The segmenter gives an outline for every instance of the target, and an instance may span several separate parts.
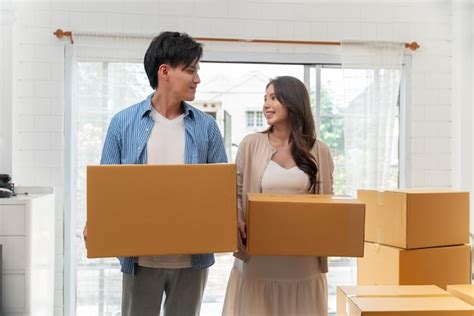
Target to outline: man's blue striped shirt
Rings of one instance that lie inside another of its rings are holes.
[[[102,153],[101,164],[147,164],[147,152],[146,147],[154,122],[150,115],[152,108],[151,100],[153,93],[144,100],[121,111],[112,118],[107,133]],[[221,134],[215,121],[211,116],[202,112],[183,101],[184,113],[185,137],[185,164],[210,163],[219,163],[228,162]],[[202,269],[211,266],[214,262],[214,254],[192,255],[191,263],[193,268]],[[134,274],[137,257],[119,257],[122,268],[122,272]]]

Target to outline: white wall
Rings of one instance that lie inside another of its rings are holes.
[[[412,171],[407,182],[419,187],[446,187],[452,185],[453,156],[460,153],[453,152],[452,103],[452,11],[449,1],[425,1],[421,3],[403,2],[399,4],[392,2],[357,4],[353,1],[337,4],[325,2],[271,0],[210,0],[206,1],[188,0],[167,0],[137,3],[130,1],[107,1],[39,1],[17,4],[13,29],[12,58],[12,107],[1,97],[0,114],[12,111],[13,123],[11,131],[0,128],[0,139],[12,134],[12,169],[15,182],[21,185],[54,185],[57,190],[57,263],[55,303],[57,316],[62,314],[63,197],[64,185],[63,174],[64,128],[63,123],[64,43],[51,35],[56,28],[74,31],[102,32],[155,33],[165,30],[185,31],[194,36],[260,38],[339,41],[345,39],[372,40],[417,41],[422,47],[412,55],[411,102],[408,141],[409,154],[407,158]],[[251,51],[255,49],[261,52],[286,53],[312,52],[312,48],[268,47],[244,45],[239,49],[232,45],[207,44],[206,51]],[[4,147],[0,147],[0,158],[6,155]]]
[[[473,78],[474,70],[474,3],[471,1],[459,1],[452,4],[453,20],[453,87],[452,101],[453,123],[453,151],[459,153],[459,155],[453,155],[453,160],[452,164],[453,168],[452,178],[453,186],[466,190],[472,191],[474,177],[473,160],[474,141],[472,123],[474,121],[473,100],[474,82]],[[471,232],[474,232],[474,216],[471,216]],[[471,209],[473,209],[474,203],[474,199],[471,198]]]
[[[12,61],[12,53],[11,55],[12,42],[13,8],[9,1],[0,2],[0,174],[11,174],[12,169],[11,150],[11,111],[12,93],[11,95],[12,88],[11,81],[12,69],[11,65]]]

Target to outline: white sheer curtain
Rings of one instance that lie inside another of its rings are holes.
[[[390,171],[390,166],[396,139],[394,139],[395,123],[397,115],[397,103],[399,94],[404,44],[387,42],[342,42],[341,46],[344,83],[344,98],[345,118],[344,129],[346,160],[347,191],[350,195],[355,196],[358,188],[371,188],[383,190],[389,187]]]
[[[76,36],[74,45],[67,46],[66,96],[67,104],[65,112],[67,131],[66,139],[67,149],[66,165],[68,182],[65,206],[65,278],[64,288],[65,315],[89,316],[119,315],[121,307],[121,287],[122,277],[118,260],[114,258],[96,259],[87,259],[85,246],[82,237],[82,232],[86,219],[86,166],[99,164],[104,139],[111,117],[120,110],[141,100],[152,92],[143,68],[143,55],[149,41],[120,38],[99,38]]]

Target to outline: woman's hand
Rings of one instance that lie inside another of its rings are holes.
[[[238,212],[237,224],[238,226],[238,251],[234,253],[234,257],[235,257],[245,262],[249,261],[249,257],[247,253],[246,242],[246,221],[245,221],[243,213],[241,209],[239,209]]]
[[[243,213],[241,209],[239,209],[238,212],[238,217],[237,221],[238,227],[238,238],[239,248],[245,249],[246,247],[246,222],[244,218]]]

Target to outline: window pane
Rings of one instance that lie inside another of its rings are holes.
[[[335,174],[335,190],[337,194],[346,194],[345,177],[343,170],[345,162],[344,157],[345,152],[344,145],[344,107],[343,103],[344,93],[343,70],[340,68],[327,68],[323,67],[321,70],[321,107],[319,115],[320,124],[319,129],[320,137],[327,143],[331,150],[336,165]],[[391,160],[392,170],[391,174],[390,187],[394,188],[398,188],[399,150],[399,113],[396,114],[394,125],[393,143]],[[349,100],[355,98],[363,92],[366,88],[367,82],[363,80],[350,80],[351,87],[350,91]],[[367,72],[364,70],[346,70],[346,78],[359,78],[360,74]]]
[[[337,165],[341,164],[342,166],[344,163],[344,121],[343,117],[331,117],[321,116],[320,121],[320,127],[319,131],[321,139],[330,147],[332,155],[334,160]]]
[[[325,68],[323,67],[321,71],[321,116],[328,115],[343,115],[343,83],[342,68]]]
[[[254,111],[247,111],[246,114],[246,120],[247,124],[246,124],[248,128],[254,127],[255,113]]]
[[[261,112],[256,112],[256,126],[258,127],[262,127],[263,125],[263,113]]]

